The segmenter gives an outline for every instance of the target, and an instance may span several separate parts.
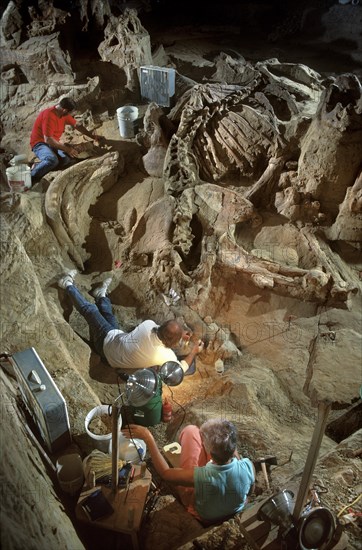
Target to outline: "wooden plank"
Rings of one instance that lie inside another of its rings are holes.
[[[82,508],[81,503],[87,495],[93,492],[98,487],[82,491],[76,506],[76,516],[78,520],[89,523],[92,525],[106,529],[131,535],[134,542],[134,533],[138,533],[141,523],[146,499],[151,485],[152,479],[150,472],[147,469],[144,478],[140,478],[140,466],[135,464],[135,476],[129,487],[129,491],[127,488],[117,490],[115,495],[110,487],[101,486],[102,491],[105,496],[114,509],[114,511],[110,516],[93,521],[90,521]],[[128,513],[131,508],[133,513]]]

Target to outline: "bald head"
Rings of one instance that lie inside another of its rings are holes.
[[[171,348],[176,346],[181,338],[183,333],[183,329],[181,325],[177,321],[173,320],[170,320],[165,322],[158,328],[157,332],[158,336],[165,346]]]

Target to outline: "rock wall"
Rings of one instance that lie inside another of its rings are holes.
[[[61,501],[54,489],[54,473],[46,467],[37,449],[31,442],[24,426],[25,421],[23,414],[20,410],[16,387],[13,380],[4,371],[0,370],[1,418],[2,416],[1,457],[2,468],[0,476],[2,509],[1,514],[1,521],[2,527],[1,540],[2,548],[7,549],[25,548],[44,550],[51,548],[71,548],[75,550],[82,550],[84,546],[78,537]]]

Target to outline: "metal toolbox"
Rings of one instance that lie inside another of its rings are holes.
[[[160,106],[171,107],[173,103],[175,94],[175,69],[164,67],[159,67],[149,65],[151,66],[140,66],[139,75],[141,94],[142,99],[151,102],[155,102]]]
[[[34,421],[39,429],[41,436],[50,452],[55,452],[71,443],[71,436],[69,420],[66,403],[60,392],[34,348],[30,348],[23,351],[12,354],[9,358],[14,370],[22,397],[25,404]]]

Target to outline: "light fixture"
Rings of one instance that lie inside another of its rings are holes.
[[[281,527],[283,532],[287,531],[291,526],[293,522],[292,517],[292,505],[294,496],[293,492],[287,490],[283,490],[269,498],[260,508],[258,514],[258,519],[262,521],[269,521]]]
[[[321,550],[328,547],[334,535],[336,528],[336,521],[331,511],[323,507],[317,507],[301,515],[301,517],[298,526],[298,540],[301,550],[313,550],[317,548]]]
[[[184,374],[180,364],[174,361],[168,361],[161,366],[158,373],[152,368],[146,368],[137,370],[131,374],[118,372],[119,377],[126,382],[126,386],[125,393],[129,404],[133,406],[140,407],[148,403],[156,394],[159,384],[159,379],[169,386],[175,386],[180,384],[183,380]],[[119,427],[120,401],[123,395],[122,393],[115,400],[112,406],[112,492],[116,493],[118,485],[118,466],[119,444]]]
[[[158,380],[157,373],[152,369],[146,368],[135,371],[133,374],[120,374],[120,377],[126,381],[126,391],[125,391],[129,404],[136,406],[144,406],[151,398],[155,396],[158,386]]]
[[[301,550],[327,550],[335,534],[336,528],[336,521],[331,511],[324,507],[317,507],[305,510],[297,523],[293,518],[292,513],[294,502],[294,494],[288,490],[284,490],[269,498],[260,508],[258,514],[259,521],[268,521],[280,527],[280,535],[284,541],[287,548],[298,548]]]
[[[184,376],[184,372],[179,362],[172,361],[168,361],[163,364],[160,368],[159,373],[160,378],[166,385],[171,386],[176,386],[180,384],[183,380]]]

